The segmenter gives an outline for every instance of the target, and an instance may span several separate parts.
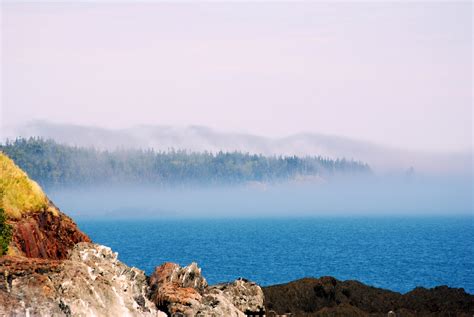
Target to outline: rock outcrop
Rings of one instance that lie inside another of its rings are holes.
[[[168,316],[230,316],[243,317],[254,312],[258,314],[263,313],[263,292],[259,286],[252,282],[243,279],[239,279],[231,283],[209,286],[201,273],[201,269],[194,263],[185,268],[173,263],[166,263],[158,267],[148,281],[143,271],[125,265],[117,259],[117,254],[105,246],[82,242],[75,245],[69,253],[67,259],[61,260],[7,256],[0,257],[0,316]]]
[[[57,259],[64,259],[77,242],[90,242],[89,237],[78,229],[73,220],[60,211],[49,199],[38,184],[32,180],[10,159],[0,152],[0,207],[6,215],[8,224],[12,226],[12,238],[9,244],[8,255],[24,256],[32,258]]]
[[[174,263],[166,263],[156,268],[150,279],[150,299],[156,304],[159,309],[171,314],[181,314],[185,316],[243,316],[257,312],[263,312],[263,292],[259,286],[254,283],[241,279],[237,280],[232,283],[209,286],[195,263],[185,267],[181,267]]]
[[[432,289],[418,288],[405,294],[368,286],[356,281],[340,281],[331,277],[322,277],[318,278],[306,278],[285,284],[271,286],[262,288],[265,295],[265,305],[267,312],[281,315],[289,312],[294,316],[386,316],[391,310],[395,316],[474,316],[474,296],[466,293],[463,289],[450,288],[446,286],[436,287]]]
[[[177,264],[168,262],[156,267],[154,272],[151,276],[149,281],[150,285],[150,299],[155,303],[158,308],[171,314],[177,313],[194,314],[201,304],[202,297],[201,293],[207,285],[206,281],[201,275],[201,271],[194,262],[188,267],[182,268]]]
[[[10,220],[10,223],[13,227],[13,237],[9,247],[10,249],[10,254],[21,255],[33,258],[56,259],[66,259],[69,251],[79,242],[91,242],[90,238],[78,229],[78,228],[71,218],[60,212],[56,214],[46,211],[26,213],[19,219]]]
[[[243,312],[249,315],[255,315],[263,313],[264,309],[264,294],[261,287],[255,283],[245,279],[241,278],[229,283],[225,283],[216,285],[209,287],[209,290],[221,291],[225,297],[229,299],[233,305]]]
[[[112,252],[110,248],[89,243],[80,243],[75,245],[67,259],[62,261],[8,256],[0,258],[0,316],[155,316],[167,316],[159,311],[153,303],[147,299],[148,288],[147,279],[143,271],[129,267],[119,261],[116,253]]]

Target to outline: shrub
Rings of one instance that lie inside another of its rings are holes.
[[[6,217],[7,219],[5,212],[3,208],[0,208],[0,256],[4,255],[8,251],[8,247],[12,238],[12,226],[6,222]]]

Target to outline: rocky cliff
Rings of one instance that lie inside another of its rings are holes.
[[[56,214],[46,211],[24,213],[20,219],[14,219],[9,222],[13,227],[13,237],[10,246],[10,254],[23,255],[27,257],[51,259],[64,259],[68,256],[68,251],[72,249],[74,245],[80,242],[90,242],[89,237],[79,230],[71,218],[60,212]]]
[[[56,259],[65,259],[74,245],[80,242],[90,242],[89,237],[78,229],[73,220],[60,211],[48,198],[37,183],[32,180],[6,156],[0,152],[0,207],[5,213],[7,217],[7,222],[12,228],[12,238],[9,244],[8,255],[24,256],[33,258]]]

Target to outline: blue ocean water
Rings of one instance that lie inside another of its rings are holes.
[[[444,284],[454,287],[461,287],[470,293],[474,294],[474,217],[375,217],[323,218],[295,219],[183,219],[149,220],[79,220],[78,225],[97,243],[107,245],[119,253],[119,259],[127,264],[145,270],[149,275],[157,265],[167,261],[177,262],[183,266],[196,261],[210,284],[233,280],[239,276],[253,280],[262,285],[272,285],[310,276],[318,277],[328,275],[344,280],[355,279],[370,285],[402,292],[408,291],[417,286],[431,287]]]

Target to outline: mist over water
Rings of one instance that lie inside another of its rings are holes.
[[[459,164],[455,156],[446,155],[444,161],[435,170],[421,165],[400,164],[392,171],[376,169],[362,161],[346,161],[347,155],[330,160],[325,157],[251,155],[246,152],[219,152],[214,155],[212,151],[192,152],[183,151],[157,152],[148,148],[106,150],[102,148],[77,147],[49,140],[30,138],[0,145],[0,149],[17,162],[30,176],[41,184],[52,199],[58,206],[73,216],[91,218],[169,218],[192,217],[196,218],[259,217],[305,217],[328,215],[454,215],[473,213],[473,179],[472,162]],[[234,144],[229,135],[220,135],[223,143]],[[433,155],[430,163],[435,166],[441,157]],[[162,137],[154,138],[149,135],[144,139],[159,141]],[[81,131],[88,131],[87,127],[75,127]],[[256,136],[245,136],[252,141]],[[206,144],[218,134],[213,134]],[[354,150],[358,146],[346,146]],[[112,133],[114,141],[118,136]]]
[[[276,217],[306,217],[326,215],[348,216],[355,215],[472,215],[472,178],[466,175],[465,177],[404,176],[380,177],[376,176],[332,179],[328,181],[312,182],[287,182],[274,184],[256,183],[229,186],[176,186],[167,188],[150,186],[132,185],[97,186],[58,188],[48,188],[47,193],[59,207],[75,217],[84,218],[176,218],[189,217],[193,218]]]

